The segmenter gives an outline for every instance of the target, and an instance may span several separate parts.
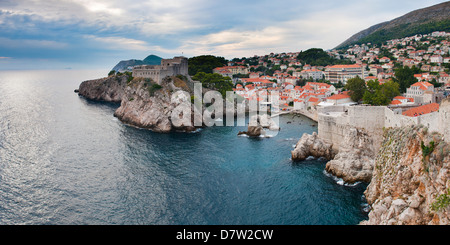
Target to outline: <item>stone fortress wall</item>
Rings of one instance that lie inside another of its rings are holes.
[[[161,65],[145,65],[137,66],[133,67],[132,76],[135,77],[150,78],[157,83],[160,84],[165,77],[170,76],[181,75],[188,76],[188,58],[180,56],[172,59],[161,59]]]
[[[348,134],[350,129],[354,128],[365,131],[372,137],[376,151],[380,148],[383,137],[383,128],[396,127],[402,127],[416,125],[422,125],[428,127],[430,132],[436,131],[443,135],[445,141],[450,142],[450,98],[441,102],[439,111],[415,117],[404,116],[400,113],[397,113],[384,106],[329,106],[318,109],[318,131],[319,137],[333,143],[333,148],[338,150],[343,142],[344,137]]]

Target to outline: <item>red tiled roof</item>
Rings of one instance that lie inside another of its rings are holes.
[[[311,102],[317,102],[320,100],[318,98],[314,97],[310,97],[308,101]]]
[[[416,82],[418,83],[414,83],[414,84],[410,86],[413,87],[418,87],[422,90],[426,90],[429,88],[427,87],[434,86],[431,83],[427,82]]]
[[[345,94],[335,94],[337,95],[333,95],[327,98],[327,99],[332,100],[338,100],[343,99],[350,98],[350,96]]]
[[[397,100],[403,99],[402,100],[406,99],[406,97],[401,96],[397,96],[392,99]]]
[[[361,68],[362,66],[358,64],[352,64],[350,65],[336,65],[330,66],[327,68]]]
[[[390,104],[395,105],[399,105],[403,103],[398,100],[393,100]]]
[[[402,113],[403,115],[413,117],[422,115],[437,111],[439,110],[439,104],[435,103],[430,103],[432,104],[428,104],[410,109]]]

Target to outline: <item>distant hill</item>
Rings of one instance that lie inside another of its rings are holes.
[[[353,44],[372,43],[379,44],[392,39],[397,39],[418,34],[427,34],[436,31],[443,31],[450,32],[450,1],[446,2],[429,7],[413,11],[398,18],[375,25],[355,34],[341,44],[336,47],[337,49],[346,47]]]
[[[161,63],[161,57],[154,55],[149,55],[143,60],[135,60],[137,59],[125,60],[121,61],[111,70],[115,70],[117,72],[121,72],[126,71],[128,67],[139,65],[160,65]]]

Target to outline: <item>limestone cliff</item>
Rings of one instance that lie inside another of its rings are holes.
[[[307,157],[312,156],[317,158],[322,157],[328,160],[335,158],[336,153],[333,149],[332,144],[324,140],[319,138],[316,132],[313,132],[312,135],[307,134],[303,134],[301,138],[297,143],[294,150],[290,152],[293,161],[301,161],[306,159]]]
[[[339,152],[334,158],[326,164],[326,170],[336,176],[343,179],[345,182],[349,183],[360,182],[360,181],[368,183],[372,179],[373,166],[376,153],[373,140],[363,129],[349,128],[342,141],[341,147],[339,148]]]
[[[201,114],[195,114],[191,105],[191,100],[189,92],[189,88],[183,80],[175,77],[164,79],[161,85],[156,84],[150,79],[140,78],[136,78],[129,82],[125,89],[123,98],[121,102],[121,106],[115,111],[114,115],[123,122],[141,128],[151,129],[156,132],[184,131],[188,132],[196,130],[197,127],[194,126],[194,116],[201,116]],[[175,124],[172,117],[173,112],[176,108],[181,109],[180,113],[190,113],[189,117],[183,119],[182,124]],[[187,92],[185,93],[177,93],[179,92]]]
[[[129,79],[130,79],[128,75],[122,74],[124,75],[111,76],[99,79],[85,81],[80,84],[79,89],[79,95],[92,100],[120,103],[124,94],[125,88]]]
[[[381,147],[376,156],[373,174],[369,185],[365,193],[366,198],[371,208],[368,219],[360,224],[394,224],[415,225],[438,224],[450,224],[450,179],[450,145],[444,141],[442,135],[436,132],[430,133],[427,128],[420,126],[413,127],[391,128],[384,131],[384,140]]]
[[[371,182],[374,160],[376,153],[372,137],[362,129],[351,128],[349,127],[346,131],[344,138],[341,139],[340,146],[338,150],[334,147],[332,143],[327,140],[320,138],[315,131],[312,135],[304,134],[296,145],[295,149],[291,152],[292,160],[299,161],[304,160],[309,156],[318,157],[322,157],[330,161],[326,165],[326,171],[342,179],[347,183],[362,182]]]

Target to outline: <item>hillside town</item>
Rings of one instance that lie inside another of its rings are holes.
[[[442,32],[434,32],[426,35],[417,35],[400,39],[390,40],[380,45],[370,43],[350,46],[346,49],[326,51],[328,55],[338,60],[350,61],[346,64],[332,64],[321,66],[305,63],[298,59],[300,52],[273,54],[230,60],[227,66],[214,68],[213,72],[230,77],[235,85],[234,92],[245,99],[271,103],[269,95],[278,95],[280,100],[279,108],[271,108],[278,111],[289,111],[294,110],[313,111],[320,107],[332,105],[349,105],[356,104],[361,101],[352,101],[351,97],[345,87],[348,80],[357,77],[364,79],[366,83],[371,80],[383,84],[396,78],[396,69],[405,67],[414,68],[419,72],[414,75],[414,81],[409,81],[411,85],[401,95],[394,97],[388,106],[391,110],[396,110],[407,116],[415,116],[437,111],[439,102],[450,94],[450,78],[449,74],[450,62],[450,33]]]

